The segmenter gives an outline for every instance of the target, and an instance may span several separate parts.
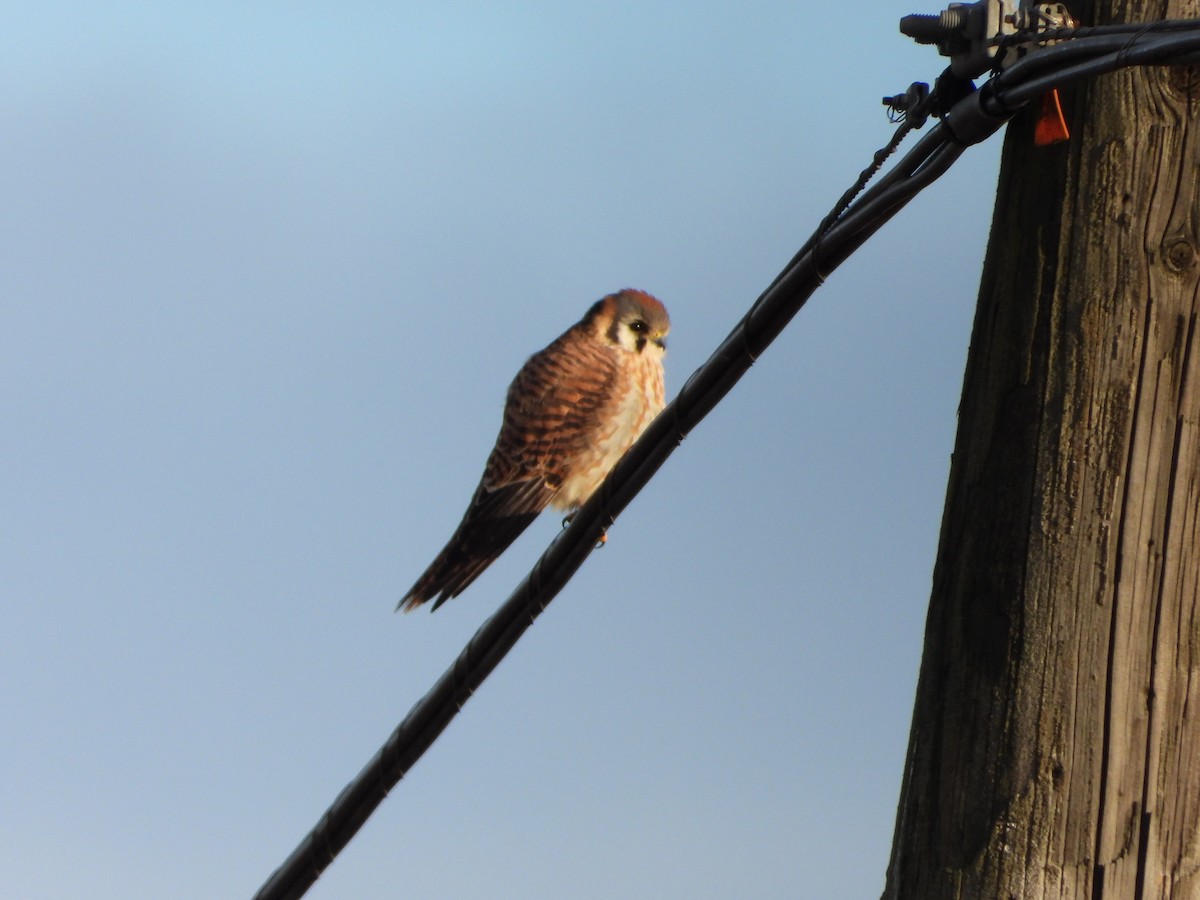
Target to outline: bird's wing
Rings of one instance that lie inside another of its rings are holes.
[[[492,490],[479,485],[467,511],[451,539],[401,602],[399,606],[408,612],[430,599],[435,599],[433,609],[460,593],[517,538],[546,506],[553,493],[541,480],[529,479]]]
[[[544,480],[557,490],[567,473],[566,468],[591,442],[613,396],[619,373],[617,361],[610,349],[594,340],[574,337],[570,332],[526,362],[509,389],[501,432],[485,469],[483,485],[493,490],[531,478]]]
[[[408,611],[435,597],[433,609],[460,593],[517,538],[549,503],[564,479],[569,461],[588,445],[618,377],[617,363],[605,347],[572,330],[527,361],[509,388],[502,427],[480,483],[463,518],[447,545],[398,605]]]

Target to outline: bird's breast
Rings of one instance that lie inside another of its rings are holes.
[[[572,511],[583,504],[599,486],[612,468],[664,407],[663,371],[660,359],[648,354],[630,354],[611,397],[598,417],[593,434],[583,450],[568,463],[566,476],[552,501],[553,508]]]

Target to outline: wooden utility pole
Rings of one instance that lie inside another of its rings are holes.
[[[1200,899],[1200,130],[1200,70],[1177,68],[1127,69],[1095,80],[1064,95],[1072,136],[1070,143],[1037,149],[1028,113],[1010,124],[966,375],[885,900],[1077,898],[1081,900]],[[1076,0],[1067,6],[1086,25],[1200,16],[1200,0]]]

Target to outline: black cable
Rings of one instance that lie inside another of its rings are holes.
[[[819,286],[821,280],[811,251],[786,270],[660,414],[548,548],[516,590],[483,625],[426,696],[417,703],[368,764],[340,794],[315,827],[257,893],[256,900],[300,898],[395,785],[438,736],[462,706],[594,549],[596,542],[690,431],[728,392]],[[895,184],[871,201],[865,197],[828,229],[823,238],[823,269],[834,269],[954,159],[959,147],[943,166],[927,166],[911,186]]]
[[[1186,43],[1194,40],[1198,21],[1171,20],[1139,25],[1103,26],[1069,29],[1076,37],[1061,43],[1039,47],[1036,52],[1031,52],[1002,71],[995,79],[998,86],[1028,82],[1034,72],[1061,68],[1069,61],[1094,58],[1118,51],[1138,48],[1164,52],[1169,55],[1180,52],[1172,47],[1172,41],[1179,39]],[[1185,31],[1183,25],[1191,25]]]
[[[1066,56],[1062,57],[1068,63],[1051,70],[1028,69],[1019,71],[1020,82],[1008,77],[1016,65],[994,79],[993,96],[1000,105],[994,109],[996,114],[1003,114],[1004,109],[1015,109],[1055,88],[1078,80],[1112,72],[1120,68],[1161,64],[1186,64],[1200,62],[1200,32],[1191,34],[1173,34],[1148,42],[1127,43],[1114,49],[1107,43],[1103,53]]]
[[[430,691],[418,701],[372,759],[344,789],[314,827],[256,894],[256,900],[293,900],[302,896],[429,746],[594,549],[597,541],[687,435],[725,396],[822,283],[825,274],[835,269],[921,190],[942,175],[966,149],[951,124],[957,114],[961,120],[993,116],[974,93],[961,102],[872,187],[846,206],[840,202],[805,245],[621,460],[592,497],[577,512],[506,601],[481,627]],[[1189,58],[1200,51],[1200,29],[1194,34],[1142,38],[1115,52],[1106,44],[1104,53],[1063,54],[1062,69],[1040,74],[1040,67],[1028,67],[1027,76],[997,77],[985,87],[994,107],[1009,112],[1053,86],[1125,65]],[[1156,42],[1171,41],[1169,51]]]

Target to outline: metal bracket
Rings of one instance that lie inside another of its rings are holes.
[[[909,15],[900,20],[900,31],[922,44],[936,44],[941,55],[950,57],[953,74],[969,81],[991,70],[1008,66],[1031,48],[1047,41],[1039,40],[1037,36],[1058,28],[1074,27],[1075,23],[1063,3],[1034,3],[1027,0],[978,0],[972,3],[952,3],[938,15]],[[1013,42],[1013,35],[1030,34],[1029,41]]]

